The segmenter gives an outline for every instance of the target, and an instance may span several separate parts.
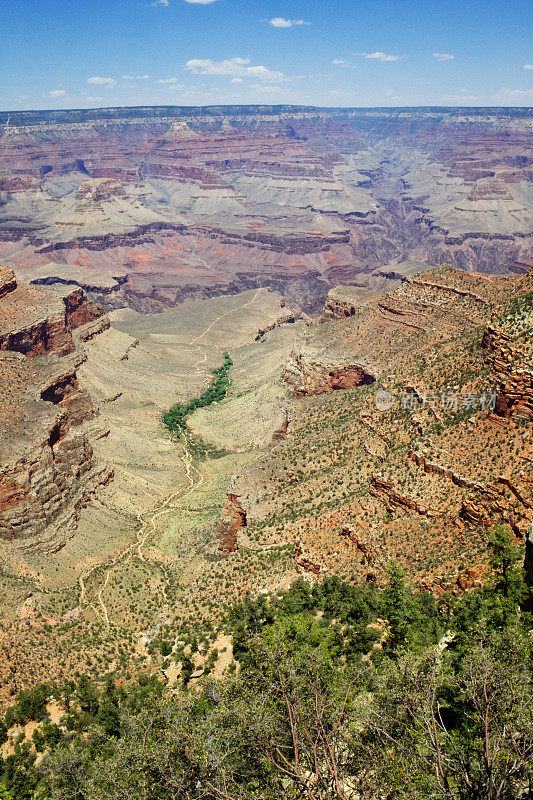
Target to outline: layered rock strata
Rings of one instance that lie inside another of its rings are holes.
[[[3,385],[3,398],[0,421],[0,539],[12,541],[22,540],[26,546],[56,546],[58,542],[50,541],[46,528],[57,522],[66,535],[74,529],[80,510],[94,495],[98,488],[112,480],[112,471],[96,460],[90,438],[83,425],[99,412],[88,393],[79,386],[77,370],[84,359],[84,353],[75,342],[74,331],[81,341],[85,335],[84,328],[106,327],[110,321],[79,289],[60,291],[32,288],[8,279],[3,285],[11,286],[0,298],[2,329],[0,340],[0,373]]]

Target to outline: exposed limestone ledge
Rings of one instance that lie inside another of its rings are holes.
[[[318,561],[315,556],[313,556],[303,551],[300,541],[298,541],[295,546],[294,555],[296,571],[303,576],[308,576],[321,577],[326,571],[325,566]]]
[[[96,460],[92,444],[93,438],[83,425],[97,415],[98,410],[88,393],[79,386],[77,370],[86,357],[79,343],[109,326],[109,319],[79,288],[57,291],[20,284],[0,300],[3,317],[0,329],[0,374],[4,382],[4,399],[0,412],[0,539],[17,542],[22,539],[25,547],[57,547],[59,542],[46,530],[49,525],[61,527],[61,538],[74,530],[81,510],[101,486],[107,484],[113,476],[113,471]],[[81,332],[73,338],[73,330]]]
[[[392,481],[388,481],[378,474],[371,477],[371,486],[370,493],[374,496],[385,501],[388,508],[395,507],[413,511],[421,516],[430,517],[434,516],[438,513],[415,499],[400,493],[395,489]]]
[[[410,451],[407,456],[429,474],[440,475],[458,487],[468,489],[469,493],[462,501],[458,516],[470,523],[487,527],[494,523],[496,517],[509,524],[518,536],[524,536],[533,502],[531,498],[531,484],[525,480],[520,484],[505,475],[500,475],[494,483],[486,484],[465,478],[449,468],[434,461],[428,459],[425,453]]]
[[[366,289],[348,285],[340,285],[330,290],[326,299],[323,311],[319,321],[321,323],[348,318],[361,312],[365,307],[370,302],[380,294],[380,293]]]
[[[15,290],[17,286],[16,278],[13,270],[9,267],[0,264],[0,298]]]
[[[17,351],[28,357],[52,353],[63,356],[73,352],[76,348],[72,334],[74,330],[100,319],[102,325],[106,319],[101,308],[86,297],[81,288],[63,287],[59,290],[17,284],[8,293],[0,294],[0,350]]]
[[[255,339],[257,341],[261,340],[265,334],[284,324],[291,324],[296,322],[296,317],[293,313],[289,313],[281,316],[274,322],[264,328],[258,329]]]
[[[54,405],[46,403],[46,409],[40,409],[39,429],[33,432],[23,454],[19,453],[9,462],[4,461],[0,471],[0,539],[8,540],[31,539],[34,547],[44,535],[46,527],[64,514],[68,520],[69,528],[74,527],[80,511],[95,493],[98,487],[107,484],[111,479],[114,472],[105,466],[97,463],[90,440],[82,430],[69,430],[68,413]],[[26,425],[35,424],[35,416],[27,403],[25,418],[21,422]]]

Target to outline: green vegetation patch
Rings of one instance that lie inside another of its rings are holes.
[[[213,370],[213,379],[209,387],[198,397],[193,399],[186,403],[176,403],[163,416],[163,422],[170,432],[176,434],[186,429],[186,422],[188,415],[197,409],[211,405],[212,403],[219,402],[226,397],[230,382],[227,376],[233,362],[229,355],[226,351],[223,355],[223,362],[221,366]]]

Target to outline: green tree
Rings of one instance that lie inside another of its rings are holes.
[[[67,714],[70,712],[72,702],[77,684],[70,680],[66,681],[61,690],[61,699],[64,709]]]
[[[497,525],[490,534],[489,542],[490,564],[492,571],[492,578],[486,587],[486,591],[491,625],[498,627],[505,626],[516,620],[519,609],[527,596],[527,587],[525,583],[523,565],[523,555],[521,549],[517,547],[513,535],[502,525]]]
[[[81,675],[76,686],[76,695],[82,711],[93,716],[98,712],[99,703],[98,698],[98,693],[94,684],[87,675]]]
[[[115,698],[104,697],[100,705],[96,719],[106,735],[118,737],[120,734],[120,713],[118,703]]]
[[[405,582],[404,572],[398,564],[393,561],[387,569],[388,582],[382,594],[383,610],[389,624],[389,633],[386,645],[388,650],[394,650],[405,645],[409,626],[409,592]]]

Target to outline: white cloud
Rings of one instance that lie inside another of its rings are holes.
[[[533,64],[525,64],[523,67],[523,69],[528,70],[533,70]]]
[[[311,25],[310,23],[301,19],[286,19],[282,17],[275,17],[267,21],[272,26],[278,28],[289,28],[295,26]]]
[[[527,101],[533,98],[533,89],[514,89],[507,87],[502,87],[493,98],[499,102],[514,102]]]
[[[453,54],[445,53],[437,53],[437,52],[432,54],[434,59],[435,58],[439,61],[444,62],[455,59]]]
[[[178,82],[178,81],[177,77],[170,77],[172,78],[159,79],[158,78],[156,82],[160,84],[173,84]]]
[[[369,53],[358,53],[354,55],[362,56],[367,59],[383,61],[384,62],[394,62],[402,59],[405,56],[392,55],[384,53],[380,51]]]
[[[355,65],[348,61],[344,59],[333,59],[331,62],[332,65],[340,66],[345,68],[356,69],[357,69],[356,65]]]
[[[46,92],[44,96],[53,98],[62,97],[66,95],[67,95],[67,91],[63,89],[55,89],[47,92]]]
[[[162,6],[160,7],[167,7],[170,5],[169,0],[154,0],[155,1],[150,4],[152,7]]]
[[[219,62],[215,62],[210,59],[195,59],[189,60],[183,68],[193,74],[239,77],[250,77],[275,81],[282,81],[286,79],[282,72],[271,70],[262,65],[252,65],[249,59],[245,59],[236,57],[224,60]]]
[[[238,84],[243,82],[243,79],[240,77],[236,77],[231,79],[231,83],[234,84]]]
[[[87,79],[87,84],[100,85],[105,85],[111,87],[116,85],[116,81],[110,77],[106,77],[94,76]]]
[[[182,84],[174,84],[174,83],[168,86],[169,90],[183,91],[187,89],[187,86],[186,86]]]
[[[122,79],[125,80],[147,80],[149,79],[149,75],[145,74],[146,75],[139,75],[135,76],[131,75],[122,75]]]
[[[86,100],[90,102],[97,102],[102,101],[105,99],[101,96],[86,96]]]
[[[193,4],[197,4],[206,5],[210,4],[216,0],[184,0],[187,2]]]

